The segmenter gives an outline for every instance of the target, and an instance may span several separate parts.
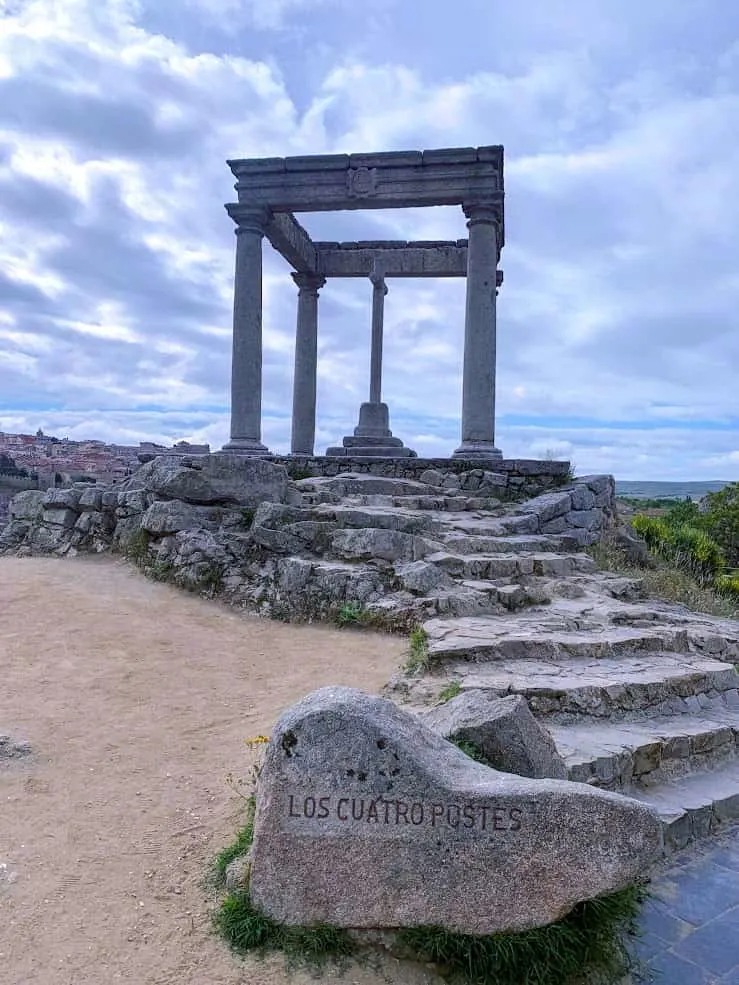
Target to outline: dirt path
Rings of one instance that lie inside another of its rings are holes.
[[[307,692],[328,683],[344,683],[377,692],[401,662],[405,641],[384,636],[311,627],[293,627],[243,616],[218,605],[148,581],[121,562],[105,559],[66,560],[0,558],[0,730],[30,741],[36,754],[29,762],[0,765],[0,984],[5,985],[101,985],[120,981],[146,985],[280,985],[288,980],[281,958],[242,961],[233,957],[209,927],[213,898],[203,886],[203,876],[216,851],[229,841],[239,822],[241,803],[224,781],[229,772],[246,777],[251,762],[245,739],[268,731],[281,710]],[[390,982],[418,985],[429,980],[426,971],[387,960],[379,970],[355,967],[325,977],[338,985],[373,985]],[[289,979],[297,985],[312,979],[299,972]]]

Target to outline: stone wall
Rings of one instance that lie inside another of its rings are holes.
[[[505,459],[484,461],[455,458],[400,458],[388,459],[316,456],[312,457],[273,456],[270,460],[285,467],[290,478],[301,479],[311,477],[334,476],[347,472],[418,481],[426,471],[434,471],[446,476],[456,475],[482,469],[505,477],[505,484],[500,487],[499,494],[505,493],[505,498],[523,498],[535,495],[570,481],[570,463],[566,461],[553,461]]]

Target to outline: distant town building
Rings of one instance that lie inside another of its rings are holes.
[[[64,483],[89,477],[101,481],[110,481],[124,477],[139,467],[142,462],[163,455],[182,455],[193,456],[209,454],[210,448],[208,444],[191,444],[182,440],[169,447],[150,442],[142,442],[137,445],[122,445],[94,439],[74,440],[47,435],[39,428],[35,434],[15,434],[0,432],[0,464],[7,458],[12,464],[4,467],[18,469],[34,475],[59,475]]]

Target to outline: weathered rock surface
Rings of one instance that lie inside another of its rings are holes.
[[[567,772],[565,764],[550,734],[534,717],[525,699],[519,694],[497,699],[485,691],[474,690],[462,693],[424,715],[423,723],[444,738],[472,742],[496,770],[532,778],[567,779]]]
[[[625,887],[642,877],[661,850],[661,827],[650,810],[630,799],[570,782],[513,777],[477,764],[414,718],[388,702],[349,688],[326,688],[309,695],[283,715],[273,731],[260,777],[249,889],[254,903],[272,917],[287,924],[307,925],[322,922],[344,927],[371,928],[435,925],[471,934],[519,930],[555,921],[580,901]]]
[[[9,513],[11,519],[22,520],[38,520],[41,516],[46,495],[45,491],[35,490],[27,490],[17,493],[10,502]]]
[[[30,755],[32,751],[30,743],[13,739],[9,734],[0,734],[0,761],[5,760],[10,760],[21,759]]]
[[[131,477],[130,489],[145,489],[159,497],[197,504],[231,504],[253,509],[264,501],[280,502],[286,500],[289,482],[285,468],[261,459],[220,453],[203,457],[188,464],[179,457],[159,457],[146,464]],[[120,488],[126,488],[127,479]]]

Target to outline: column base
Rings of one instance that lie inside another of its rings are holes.
[[[491,442],[479,442],[471,441],[469,442],[463,442],[453,453],[452,457],[474,460],[494,459],[498,460],[503,458],[502,452]]]
[[[221,451],[232,454],[255,457],[268,456],[272,453],[260,442],[254,439],[242,438],[233,438],[222,447]]]
[[[325,454],[329,457],[349,457],[395,458],[416,457],[416,453],[404,445],[401,439],[394,437],[389,427],[389,410],[387,404],[367,402],[360,405],[359,422],[352,435],[344,437],[341,446],[330,447]]]

